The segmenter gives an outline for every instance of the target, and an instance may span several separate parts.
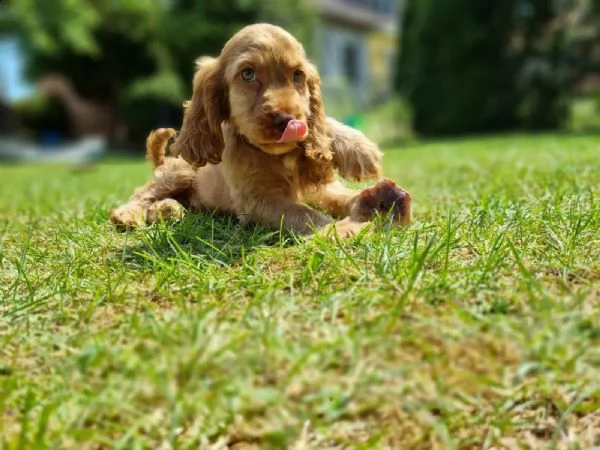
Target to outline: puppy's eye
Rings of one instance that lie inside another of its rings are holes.
[[[241,72],[241,76],[244,81],[251,82],[256,80],[256,72],[252,69],[245,69]]]
[[[305,75],[303,71],[300,69],[296,69],[293,74],[293,78],[295,83],[302,83],[304,80]]]

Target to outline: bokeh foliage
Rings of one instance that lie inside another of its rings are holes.
[[[126,122],[144,133],[155,124],[157,111],[166,106],[180,110],[181,102],[190,95],[194,61],[199,55],[217,55],[223,44],[242,26],[259,21],[267,21],[283,25],[300,38],[307,37],[315,19],[311,0],[296,1],[254,0],[73,0],[13,0],[0,17],[1,29],[16,32],[24,46],[28,59],[27,73],[33,80],[46,73],[61,73],[71,79],[83,97],[116,101],[125,117]]]
[[[426,134],[450,134],[508,129],[519,127],[526,129],[545,129],[562,127],[566,119],[570,97],[586,76],[597,71],[600,66],[600,3],[592,0],[504,0],[500,2],[481,2],[477,0],[457,0],[447,2],[421,0],[408,2],[403,21],[402,50],[398,68],[397,87],[406,95],[414,110],[416,131]]]
[[[515,102],[514,83],[510,75],[514,70],[510,59],[505,58],[505,44],[510,36],[510,25],[511,9],[510,2],[481,2],[477,0],[456,0],[452,2],[441,2],[434,0],[409,1],[406,12],[402,51],[399,68],[399,82],[414,109],[414,124],[417,130],[426,133],[451,133],[455,130],[466,132],[496,128],[510,127],[514,125],[513,111]],[[498,93],[494,96],[486,95],[489,91]]]

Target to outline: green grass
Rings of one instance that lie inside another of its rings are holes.
[[[233,219],[198,215],[133,233],[116,233],[107,220],[108,210],[128,197],[133,189],[151,176],[143,161],[102,163],[93,171],[83,172],[56,166],[0,166],[0,449],[186,449],[209,448],[377,449],[540,448],[584,449],[600,443],[600,138],[553,136],[512,136],[419,144],[386,153],[385,172],[414,194],[416,222],[407,230],[382,231],[343,242],[316,240],[306,243],[292,236],[255,227],[239,227]]]

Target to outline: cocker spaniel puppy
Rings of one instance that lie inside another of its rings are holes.
[[[411,196],[390,180],[384,179],[364,190],[349,189],[336,180],[336,171],[344,178],[355,180],[378,179],[381,175],[381,153],[376,145],[359,132],[325,116],[319,76],[314,65],[308,61],[303,46],[284,29],[268,24],[255,24],[242,29],[226,43],[219,57],[199,58],[193,82],[193,97],[184,104],[185,112],[182,128],[178,134],[173,129],[158,129],[149,136],[147,144],[148,155],[155,167],[155,179],[138,189],[127,203],[111,212],[111,220],[119,226],[127,228],[154,222],[160,218],[180,217],[186,208],[194,212],[209,210],[236,215],[242,223],[253,222],[272,227],[290,229],[302,234],[337,232],[342,236],[354,235],[378,213],[390,214],[395,224],[407,224],[411,218]],[[171,138],[175,138],[171,150],[175,157],[165,157],[166,145]]]

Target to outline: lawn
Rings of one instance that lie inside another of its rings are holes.
[[[416,220],[409,229],[381,230],[343,242],[315,239],[306,243],[293,236],[255,227],[240,227],[233,219],[200,215],[130,233],[116,233],[106,215],[152,174],[144,162],[109,160],[86,170],[57,166],[0,166],[0,448],[5,449],[308,449],[425,449],[540,448],[585,449],[600,443],[600,137],[515,136],[418,143],[386,151],[385,172],[413,194]]]

